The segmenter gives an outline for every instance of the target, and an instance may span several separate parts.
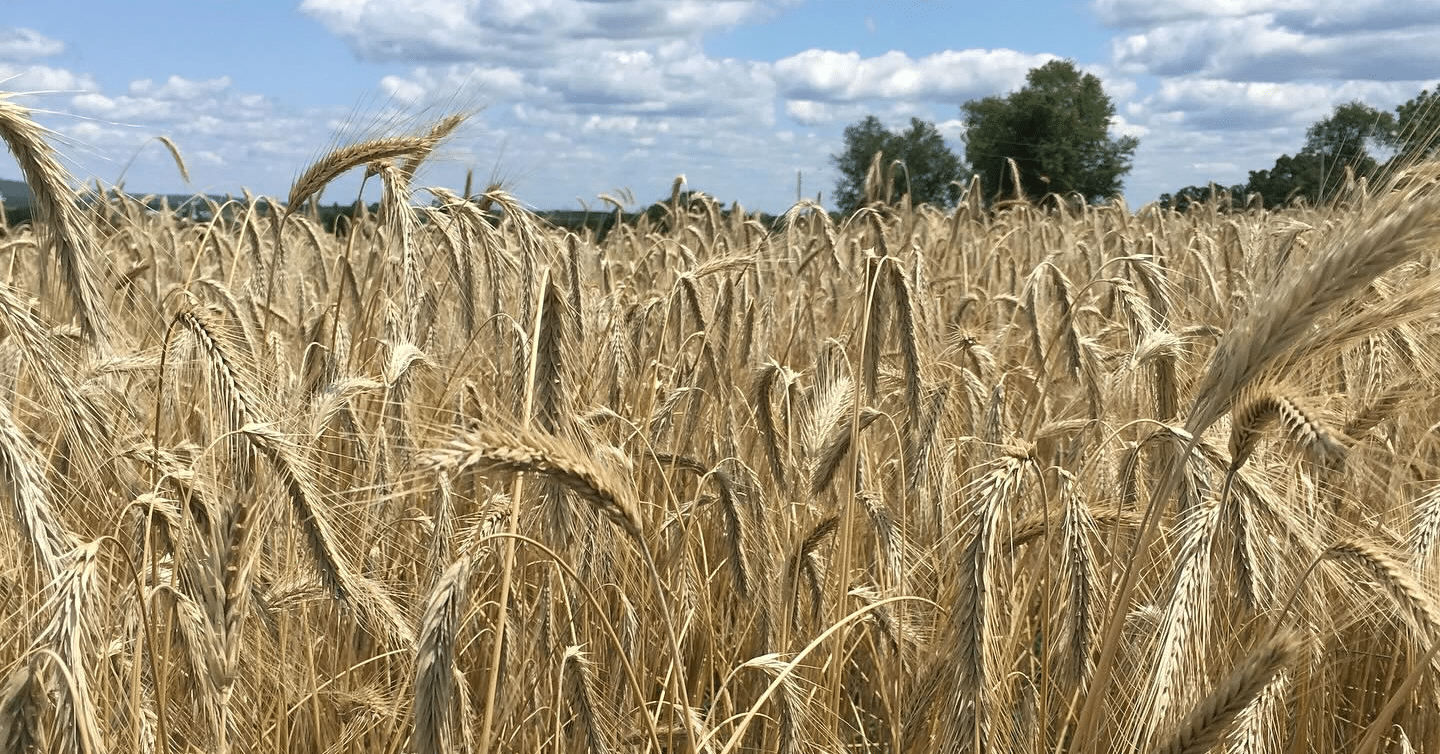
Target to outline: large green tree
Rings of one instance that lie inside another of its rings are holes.
[[[1382,168],[1371,151],[1393,142],[1396,125],[1394,117],[1357,100],[1339,106],[1326,118],[1316,122],[1307,129],[1305,146],[1296,155],[1282,154],[1271,169],[1250,172],[1245,192],[1262,194],[1266,207],[1279,207],[1301,198],[1313,204],[1335,196],[1349,176],[1373,178]]]
[[[1013,196],[1018,190],[1029,197],[1077,193],[1093,203],[1120,193],[1139,140],[1132,136],[1111,137],[1109,130],[1116,109],[1098,77],[1078,71],[1072,61],[1055,60],[1029,71],[1026,86],[1004,97],[994,96],[966,102],[961,109],[966,121],[966,159],[980,177],[986,193],[993,196]],[[1018,171],[1019,187],[1014,183]]]
[[[1395,117],[1356,100],[1338,106],[1330,116],[1312,125],[1307,131],[1307,141],[1302,153],[1315,156],[1320,164],[1322,197],[1331,194],[1343,184],[1347,170],[1359,177],[1374,177],[1380,166],[1371,151],[1391,141],[1396,125]]]
[[[839,174],[833,199],[842,212],[849,213],[859,208],[869,199],[895,201],[908,194],[913,204],[952,205],[959,199],[959,187],[955,184],[965,176],[960,159],[946,144],[943,137],[932,123],[912,118],[908,129],[897,132],[888,130],[878,118],[872,115],[845,128],[842,151],[831,156]],[[867,198],[867,177],[871,175],[872,164],[877,170],[869,185],[870,193]]]
[[[1396,107],[1395,124],[1383,141],[1396,151],[1391,164],[1408,165],[1420,160],[1433,157],[1440,153],[1440,88],[1422,90],[1416,97]]]

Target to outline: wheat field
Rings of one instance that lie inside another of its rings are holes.
[[[286,201],[251,198],[209,207],[215,221],[185,221],[118,192],[80,192],[24,107],[0,98],[0,132],[35,194],[35,220],[3,231],[0,319],[0,745],[8,752],[1035,752],[1440,752],[1440,323],[1440,166],[1420,165],[1317,209],[1170,212],[1013,201],[987,207],[973,189],[953,211],[880,202],[842,222],[800,203],[770,229],[741,209],[674,194],[662,222],[619,225],[602,239],[548,227],[508,194],[412,186],[417,169],[461,120],[337,148],[302,171]],[[309,208],[328,181],[361,169],[384,186],[379,209],[327,233]]]

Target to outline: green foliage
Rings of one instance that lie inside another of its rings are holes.
[[[979,175],[988,196],[1014,196],[1018,192],[1033,198],[1051,194],[1079,194],[1088,202],[1099,202],[1121,192],[1123,185],[1122,177],[1129,172],[1138,141],[1134,136],[1111,137],[1108,130],[1116,109],[1097,76],[1080,73],[1071,61],[1053,61],[1029,71],[1025,87],[1004,97],[993,96],[965,103],[961,109],[968,124],[966,136],[966,158]]]
[[[840,174],[835,190],[835,200],[842,213],[850,213],[871,201],[894,201],[907,194],[913,204],[951,205],[958,201],[960,190],[957,182],[964,178],[963,166],[959,158],[945,143],[943,137],[932,123],[913,118],[909,128],[900,133],[887,130],[879,119],[872,115],[846,128],[844,134],[844,149],[831,157]],[[870,177],[872,165],[877,168],[877,175]]]
[[[1279,155],[1271,169],[1251,170],[1246,183],[1213,190],[1192,186],[1170,194],[1162,194],[1159,200],[1162,206],[1183,211],[1195,204],[1224,198],[1221,192],[1229,192],[1228,205],[1235,208],[1250,206],[1251,200],[1261,202],[1267,208],[1282,207],[1298,200],[1313,204],[1335,197],[1343,190],[1348,180],[1362,178],[1373,179],[1386,168],[1371,151],[1398,145],[1405,127],[1407,106],[1419,112],[1423,107],[1413,104],[1429,96],[1423,93],[1421,97],[1402,106],[1400,119],[1356,100],[1340,105],[1327,117],[1311,125],[1306,131],[1306,141],[1299,153]]]
[[[1284,154],[1277,158],[1272,168],[1255,171],[1250,171],[1248,180],[1245,186],[1247,193],[1260,194],[1265,207],[1272,208],[1283,206],[1300,197],[1312,203],[1319,198],[1322,174],[1321,161],[1317,155],[1302,152],[1296,155]]]
[[[1224,210],[1236,209],[1245,207],[1247,193],[1245,185],[1239,184],[1227,187],[1212,183],[1206,186],[1188,186],[1178,190],[1175,194],[1165,193],[1159,197],[1158,202],[1162,208],[1184,212],[1201,205],[1215,202]]]
[[[1282,206],[1299,198],[1314,204],[1336,195],[1350,177],[1372,178],[1380,172],[1381,164],[1371,155],[1371,149],[1393,141],[1397,122],[1392,115],[1377,110],[1357,100],[1337,106],[1332,115],[1313,124],[1307,131],[1306,143],[1298,155],[1280,155],[1270,170],[1251,171],[1245,188],[1247,192],[1261,194],[1266,207]]]
[[[317,219],[327,232],[336,233],[348,231],[363,214],[373,214],[378,212],[378,203],[371,203],[363,213],[358,202],[347,205],[338,204],[324,205],[317,207]]]
[[[1433,90],[1424,89],[1415,97],[1397,107],[1394,125],[1382,142],[1396,151],[1391,164],[1408,165],[1440,154],[1440,108],[1440,89]]]
[[[1333,164],[1351,167],[1360,175],[1372,175],[1379,165],[1369,152],[1371,147],[1389,142],[1396,126],[1395,117],[1388,113],[1379,111],[1357,100],[1337,106],[1331,116],[1312,125],[1306,132],[1307,140],[1303,152],[1318,156]]]

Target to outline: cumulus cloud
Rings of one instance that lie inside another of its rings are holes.
[[[1409,85],[1386,82],[1356,81],[1342,83],[1302,82],[1285,83],[1182,78],[1163,81],[1157,91],[1126,112],[1130,118],[1143,118],[1147,112],[1160,115],[1171,114],[1179,116],[1171,121],[1192,128],[1237,131],[1287,127],[1303,133],[1304,127],[1329,115],[1335,106],[1354,99],[1360,99],[1386,109],[1416,93]]]
[[[185,157],[189,163],[202,165],[210,167],[223,167],[226,163],[225,158],[216,151],[202,149],[190,153]]]
[[[1153,92],[1121,107],[1122,115],[1116,128],[1125,134],[1144,129],[1132,172],[1125,182],[1130,194],[1143,202],[1186,185],[1203,185],[1211,180],[1227,185],[1246,182],[1250,171],[1270,168],[1281,153],[1293,154],[1303,146],[1307,126],[1331,114],[1336,106],[1358,98],[1384,111],[1415,95],[1420,87],[1407,83],[1359,81],[1262,82],[1181,77],[1163,80]]]
[[[645,49],[615,48],[599,42],[587,43],[587,54],[557,58],[539,70],[468,63],[416,68],[406,74],[386,76],[379,84],[386,95],[403,105],[447,103],[457,99],[489,106],[504,101],[523,101],[533,106],[575,112],[633,113],[677,117],[712,117],[743,112],[763,123],[773,122],[773,85],[766,63],[708,57],[697,43],[679,40]]]
[[[912,116],[932,121],[959,152],[965,128],[957,103],[1022,87],[1027,71],[1057,57],[1002,48],[866,54],[819,46],[777,60],[724,58],[706,50],[706,34],[764,20],[801,0],[415,0],[404,5],[376,0],[303,0],[300,10],[365,60],[392,62],[374,81],[383,114],[359,116],[345,108],[313,108],[236,90],[231,78],[194,79],[166,72],[106,90],[85,74],[34,63],[65,51],[62,43],[30,30],[0,27],[0,75],[21,74],[7,88],[71,92],[60,107],[85,117],[46,123],[121,165],[155,133],[174,135],[197,175],[197,184],[232,192],[239,184],[281,193],[299,170],[346,134],[369,128],[397,133],[416,126],[414,112],[476,112],[431,168],[449,185],[469,167],[495,171],[519,196],[546,208],[630,186],[641,204],[666,195],[675,174],[686,173],[690,187],[775,211],[793,198],[797,169],[809,196],[834,184],[830,155],[840,150],[842,127],[872,113],[890,128],[903,128]],[[1355,97],[1385,110],[1415,95],[1434,72],[1430,41],[1440,29],[1440,0],[1167,0],[1092,0],[1093,14],[1114,29],[1108,60],[1080,59],[1083,68],[1100,76],[1119,109],[1111,133],[1143,136],[1128,184],[1137,200],[1205,181],[1243,182],[1246,170],[1268,167],[1278,155],[1301,147],[1305,127]],[[147,151],[126,181],[148,189]],[[174,178],[167,160],[154,159],[160,186]]]
[[[232,80],[227,76],[205,80],[193,80],[172,74],[163,84],[146,78],[130,82],[126,94],[110,96],[93,90],[72,97],[71,104],[77,113],[92,117],[137,124],[145,123],[156,124],[172,122],[181,127],[209,118],[222,111],[238,121],[259,116],[267,108],[263,97],[255,95],[226,96]]]
[[[527,82],[524,72],[514,68],[479,64],[451,64],[439,66],[422,66],[414,68],[402,75],[389,75],[382,78],[379,83],[381,90],[398,104],[404,106],[446,104],[464,109],[472,103],[487,104],[505,100],[528,98],[538,93],[533,85]]]
[[[535,76],[547,91],[557,93],[567,104],[608,107],[629,111],[692,117],[744,112],[767,119],[774,118],[761,110],[772,111],[774,87],[765,65],[752,62],[708,57],[696,44],[673,42],[652,50],[605,50],[591,58],[563,60]]]
[[[1431,76],[1435,69],[1434,41],[1437,27],[1415,27],[1356,31],[1340,34],[1306,32],[1279,24],[1271,14],[1195,20],[1167,24],[1117,39],[1112,44],[1114,63],[1124,71],[1162,76],[1196,75],[1237,80],[1283,81],[1303,79],[1360,79],[1419,80]]]
[[[126,95],[112,97],[95,92],[91,92],[75,96],[71,102],[76,113],[98,118],[135,123],[169,121],[181,114],[175,103],[149,97],[138,97]]]
[[[419,83],[405,77],[391,75],[387,75],[380,80],[379,84],[381,88],[389,98],[403,106],[415,105],[422,101],[426,93],[426,87]]]
[[[20,65],[0,61],[0,80],[4,80],[4,88],[9,91],[22,92],[79,92],[97,90],[98,86],[94,78],[86,74],[78,74],[64,69],[40,65]]]
[[[968,125],[965,120],[957,119],[949,119],[936,123],[936,128],[943,137],[953,142],[958,142],[962,141]]]
[[[1207,181],[1244,182],[1249,170],[1268,168],[1281,153],[1295,153],[1303,144],[1306,127],[1331,114],[1337,105],[1356,99],[1386,111],[1434,83],[1437,69],[1433,41],[1440,32],[1440,0],[1202,0],[1092,0],[1091,10],[1101,22],[1118,30],[1111,41],[1110,71],[1135,83],[1130,90],[1114,86],[1121,114],[1120,127],[1128,133],[1144,132],[1129,184],[1135,192],[1149,195]]]
[[[998,93],[1021,86],[1028,70],[1057,58],[1053,55],[1033,55],[1006,49],[945,51],[916,59],[896,50],[868,59],[853,52],[811,49],[777,61],[774,65],[774,73],[780,94],[792,99],[816,101],[853,101],[863,99],[928,100],[956,100]]]
[[[134,97],[147,97],[163,100],[192,100],[217,95],[230,88],[231,80],[229,76],[203,80],[192,80],[173,74],[161,85],[149,79],[133,81],[129,87],[129,94]]]
[[[124,165],[135,161],[125,178],[127,184],[149,190],[234,192],[245,185],[265,184],[263,191],[282,187],[333,138],[333,131],[322,129],[322,109],[290,112],[262,94],[232,91],[231,78],[191,79],[180,75],[133,81],[117,93],[105,91],[90,75],[43,66],[0,63],[0,78],[14,71],[20,75],[8,83],[6,88],[67,94],[63,99],[52,95],[23,98],[22,103],[36,107],[41,123],[52,131],[73,172],[82,179],[117,180]],[[180,187],[169,159],[145,149],[158,134],[174,137],[197,179],[193,187]]]
[[[12,27],[0,27],[0,61],[10,61],[17,62],[55,55],[63,51],[65,46],[62,42],[50,38],[32,29]]]
[[[599,131],[603,132],[634,133],[640,125],[640,119],[635,116],[609,116],[591,115],[582,126],[582,131],[589,132]]]
[[[1165,2],[1150,0],[1095,0],[1092,7],[1098,18],[1108,26],[1125,28],[1144,27],[1194,20],[1269,15],[1279,19],[1282,25],[1299,29],[1322,30],[1393,28],[1418,24],[1440,22],[1440,0],[1411,0],[1402,3],[1389,0],[1172,0]]]
[[[761,19],[794,0],[613,0],[420,0],[401,5],[385,0],[304,0],[299,9],[345,40],[358,57],[370,60],[400,60],[429,63],[499,58],[508,62],[536,61],[576,40],[602,39],[626,42],[649,42],[695,38],[707,32]]]
[[[811,126],[829,122],[832,118],[830,107],[826,103],[809,100],[787,100],[785,106],[786,115],[800,124]]]
[[[513,14],[502,9],[487,14],[490,26],[481,26],[472,21],[470,3],[459,0],[419,0],[402,4],[387,2],[356,2],[352,0],[305,0],[300,7],[301,11],[319,22],[347,43],[359,58],[376,61],[399,60],[442,62],[462,60],[477,56],[483,52],[486,40],[495,38],[492,29],[504,26]],[[516,2],[514,6],[533,6],[537,3]]]

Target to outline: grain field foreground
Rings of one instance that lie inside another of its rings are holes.
[[[1056,210],[1018,201],[987,208],[973,190],[954,211],[881,204],[841,223],[803,203],[770,229],[741,210],[676,194],[661,218],[582,236],[545,226],[500,189],[474,194],[411,185],[416,170],[458,122],[339,148],[299,174],[287,202],[253,198],[207,207],[215,222],[183,221],[115,191],[80,193],[23,108],[0,98],[0,132],[36,195],[35,220],[0,235],[0,748],[8,752],[988,752],[1440,752],[1440,361],[1440,167],[1425,164],[1319,209],[1167,212],[1111,206]],[[379,210],[327,233],[310,208],[329,180],[355,168],[384,185]]]

